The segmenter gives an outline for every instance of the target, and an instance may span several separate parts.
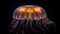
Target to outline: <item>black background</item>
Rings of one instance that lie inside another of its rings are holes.
[[[11,23],[12,19],[12,17],[14,9],[15,9],[20,6],[25,5],[36,5],[40,6],[45,9],[45,10],[47,14],[48,18],[56,23],[57,21],[57,16],[56,18],[57,14],[56,12],[57,10],[57,6],[56,8],[57,3],[56,2],[58,1],[53,0],[55,1],[49,0],[19,0],[21,1],[17,0],[13,0],[15,1],[9,0],[3,0],[1,1],[0,2],[1,2],[0,7],[1,7],[0,14],[0,27],[1,29],[0,30],[2,34],[4,33],[8,34],[8,28],[7,28],[10,23]]]

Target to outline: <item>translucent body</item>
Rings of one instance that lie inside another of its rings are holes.
[[[13,13],[13,20],[12,23],[9,25],[9,28],[10,28],[10,32],[14,32],[14,34],[30,34],[31,33],[32,34],[31,32],[34,32],[35,34],[41,34],[41,31],[43,34],[46,34],[46,31],[52,32],[49,27],[50,27],[50,24],[53,24],[54,25],[52,29],[54,30],[55,26],[54,22],[48,19],[45,10],[43,8],[35,5],[24,5],[24,6],[21,6],[15,9],[14,13]],[[32,30],[30,31],[30,30]],[[30,33],[29,33],[30,32]]]

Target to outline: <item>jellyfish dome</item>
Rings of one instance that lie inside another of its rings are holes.
[[[10,32],[14,32],[14,34],[33,34],[31,33],[36,34],[42,34],[43,33],[44,34],[49,31],[50,32],[51,32],[48,25],[53,24],[54,24],[54,22],[48,19],[47,14],[46,16],[46,12],[42,7],[35,5],[25,5],[21,6],[15,9],[13,13],[13,20],[11,24],[9,25],[10,29]]]
[[[16,19],[14,18],[18,19],[22,19],[31,20],[36,20],[45,19],[43,18],[47,17],[44,9],[38,6],[32,5],[24,5],[26,6],[21,6],[15,9],[14,13],[13,14],[13,18]]]

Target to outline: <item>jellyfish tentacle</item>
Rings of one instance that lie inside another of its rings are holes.
[[[21,28],[22,24],[23,26],[24,20],[20,20],[19,25],[17,29]]]
[[[14,27],[18,24],[18,20],[15,21],[14,20],[10,26],[13,28],[16,28]]]
[[[24,26],[24,27],[27,26],[28,26],[29,20],[25,20],[27,21]]]
[[[12,26],[15,30],[16,25],[17,27],[18,21],[15,21],[17,22],[13,25]]]
[[[44,33],[44,29],[42,27],[41,22],[38,22],[41,20],[37,21],[36,19],[36,24],[38,28],[40,28]]]
[[[48,29],[47,24],[53,23],[50,20],[49,21],[45,18],[45,20],[42,20],[43,23],[42,23],[45,29],[46,28],[49,32],[52,32]],[[50,21],[50,22],[49,22]]]
[[[22,33],[22,28],[24,31],[23,27],[20,26],[23,26],[24,20],[20,20],[20,21],[17,28],[17,32],[20,33],[18,32]],[[18,31],[19,30],[21,31]]]
[[[35,29],[33,29],[32,25],[32,21],[30,21],[30,28],[35,32],[36,32]]]
[[[10,30],[9,32],[13,32],[17,30],[16,29],[15,27],[17,27],[19,21],[17,20],[14,22],[9,26]],[[12,26],[12,24],[13,24],[13,25]],[[11,27],[10,28],[10,26],[11,26]]]
[[[11,24],[10,23],[9,27],[14,24],[16,20],[13,20]]]

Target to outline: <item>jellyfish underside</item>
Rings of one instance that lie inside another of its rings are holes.
[[[10,32],[11,32],[15,34],[31,34],[31,33],[35,34],[43,34],[41,33],[45,34],[47,31],[51,32],[49,28],[47,27],[50,27],[46,25],[53,24],[55,23],[47,18],[47,17],[44,9],[38,6],[31,5],[27,5],[25,6],[18,7],[14,12],[13,15],[13,20],[11,24],[9,25],[10,29],[9,33]],[[29,33],[29,32],[30,32],[30,33]]]

